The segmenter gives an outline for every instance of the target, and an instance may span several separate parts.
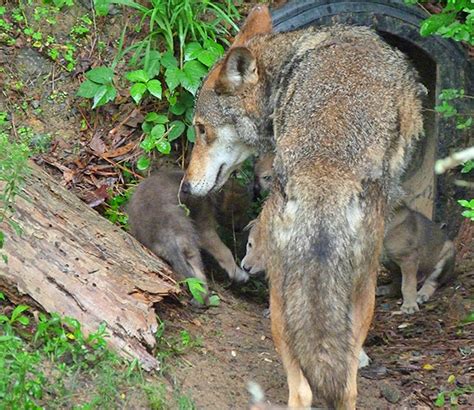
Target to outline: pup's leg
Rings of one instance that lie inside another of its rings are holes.
[[[292,408],[305,409],[311,407],[312,401],[312,392],[308,382],[304,376],[300,367],[296,360],[291,353],[285,341],[284,332],[284,325],[282,313],[282,301],[278,291],[271,286],[270,294],[271,327],[274,344],[280,355],[287,375],[287,380],[289,391],[288,407]]]
[[[417,298],[417,282],[418,260],[418,255],[415,251],[415,253],[406,258],[401,262],[400,266],[402,273],[402,287],[401,287],[403,299],[403,303],[401,309],[401,311],[407,314],[411,314],[420,311],[416,300]]]
[[[418,292],[417,297],[417,302],[421,304],[429,300],[429,299],[437,289],[439,283],[438,279],[443,272],[447,263],[454,258],[454,244],[450,241],[446,241],[441,251],[439,261],[436,265],[433,271],[430,275],[426,280],[422,287]]]
[[[200,232],[200,237],[201,241],[200,246],[214,257],[218,263],[227,273],[231,279],[237,282],[244,282],[248,280],[248,274],[238,267],[230,250],[222,241],[213,227],[206,227],[206,229]]]

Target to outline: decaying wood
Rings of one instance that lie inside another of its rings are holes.
[[[176,282],[171,278],[172,272],[166,264],[150,253],[129,235],[103,218],[33,163],[32,171],[23,190],[26,199],[17,197],[14,218],[22,227],[23,233],[20,237],[6,227],[2,228],[6,233],[5,250],[9,263],[0,262],[0,289],[14,302],[27,302],[48,312],[54,312],[80,320],[86,334],[97,330],[101,322],[106,322],[109,336],[108,344],[120,354],[129,358],[138,358],[146,370],[157,369],[160,365],[150,352],[156,344],[154,334],[158,326],[153,306],[166,295],[178,293]]]

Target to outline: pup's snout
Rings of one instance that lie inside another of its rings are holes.
[[[246,272],[249,273],[251,269],[252,268],[244,265],[242,265],[242,269]]]
[[[189,182],[187,181],[183,181],[181,185],[181,192],[185,194],[189,194],[191,190],[191,186]]]

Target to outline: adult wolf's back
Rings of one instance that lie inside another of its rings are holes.
[[[272,332],[287,373],[290,407],[310,407],[313,393],[326,401],[330,407],[354,408],[356,399],[357,358],[372,318],[374,301],[375,279],[389,205],[398,195],[399,179],[409,155],[411,143],[422,133],[421,104],[418,97],[423,88],[416,80],[416,74],[401,53],[386,44],[368,28],[338,26],[271,35],[269,10],[261,6],[253,11],[224,59],[215,66],[205,81],[197,101],[195,119],[197,138],[183,187],[192,194],[203,195],[222,186],[229,174],[252,152],[275,151],[273,196],[263,209],[268,241],[267,255],[271,294]]]

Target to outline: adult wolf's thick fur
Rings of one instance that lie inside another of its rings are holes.
[[[395,200],[399,189],[399,179],[409,156],[411,143],[422,133],[421,103],[418,97],[423,88],[417,81],[415,72],[401,53],[388,45],[368,28],[339,26],[320,29],[312,28],[289,33],[271,34],[271,19],[267,8],[260,6],[253,10],[225,58],[216,65],[204,82],[197,101],[195,119],[197,138],[184,183],[184,190],[199,196],[218,189],[237,166],[252,153],[275,151],[275,180],[272,189],[272,200],[265,205],[268,236],[267,265],[271,288],[271,312],[273,336],[287,372],[290,407],[310,407],[313,393],[327,402],[330,407],[355,408],[357,390],[356,381],[358,356],[373,315],[375,279],[390,202]]]

